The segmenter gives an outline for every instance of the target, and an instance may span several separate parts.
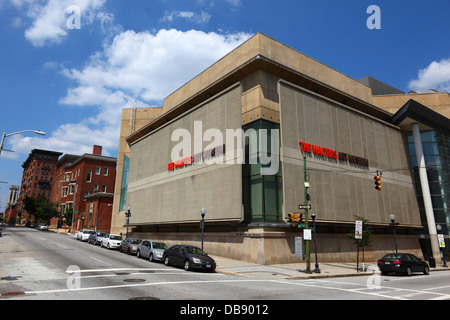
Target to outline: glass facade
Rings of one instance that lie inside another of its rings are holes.
[[[124,155],[123,166],[122,178],[121,185],[121,189],[119,207],[119,211],[125,210],[127,206],[127,198],[128,178],[129,174],[130,158]]]
[[[271,148],[271,130],[279,130],[280,125],[263,120],[258,120],[242,127],[245,133],[253,130],[258,140],[257,145],[257,149],[250,145],[250,137],[246,136],[245,141],[245,162],[243,165],[243,195],[245,223],[267,223],[282,222],[282,205],[283,199],[282,186],[281,163],[279,166],[278,172],[273,175],[262,175],[260,169],[266,165],[261,164],[259,156],[259,145],[261,137],[260,134],[266,134],[268,156],[271,156],[270,152]],[[256,159],[256,163],[250,163],[250,159]],[[279,157],[279,147],[278,150],[278,161],[280,164]],[[260,130],[267,129],[264,131]]]
[[[421,133],[422,146],[426,165],[426,168],[434,213],[435,221],[442,229],[437,232],[444,234],[446,245],[445,251],[450,251],[450,240],[449,242],[450,231],[450,137],[437,131],[425,131]],[[420,182],[413,136],[410,132],[408,135],[409,148],[413,170],[416,195],[418,200],[422,222],[424,226],[423,234],[429,234],[425,213],[422,192]]]

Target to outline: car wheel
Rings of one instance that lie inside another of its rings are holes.
[[[186,260],[184,264],[184,269],[187,271],[191,270],[190,269],[190,265],[189,260]]]
[[[152,262],[153,262],[154,258],[153,260],[153,253],[150,253],[149,257],[149,261]]]
[[[108,242],[107,247],[107,249],[110,250],[110,244]]]
[[[164,260],[164,264],[167,266],[169,266],[170,265],[169,258],[167,255]]]
[[[407,267],[406,271],[406,275],[409,276],[413,275],[412,274],[412,269],[409,267]]]
[[[140,252],[138,249],[136,253],[137,258],[141,258]]]
[[[429,275],[429,268],[430,267],[426,266],[425,265],[423,273],[426,275]]]

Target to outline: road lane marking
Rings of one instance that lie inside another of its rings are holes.
[[[67,270],[66,273],[86,273],[95,272],[114,271],[134,271],[132,270],[139,271],[156,271],[171,270],[167,268],[156,269],[152,268],[134,268],[128,267],[130,268],[119,268],[99,269],[93,269],[73,270]]]
[[[99,259],[93,257],[89,257],[92,259],[98,262],[105,264],[109,266],[112,266],[112,264],[110,264]]]
[[[145,283],[127,284],[107,286],[99,287],[77,288],[70,289],[66,288],[64,289],[60,289],[37,291],[25,291],[25,294],[36,294],[57,293],[72,292],[87,291],[98,290],[113,289],[135,287],[142,287],[151,286],[168,285],[191,284],[195,283],[196,284],[200,284],[215,283],[213,284],[222,283],[250,282],[262,282],[267,281],[262,279],[245,280],[239,279],[234,280],[210,280],[200,281],[196,280],[192,281],[170,281],[150,283]]]

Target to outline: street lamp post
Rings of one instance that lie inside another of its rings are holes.
[[[393,229],[394,241],[395,245],[395,249],[396,255],[398,252],[396,236],[396,226],[400,225],[399,224],[398,221],[396,224],[395,220],[395,216],[392,212],[390,215],[391,225]]]
[[[128,238],[128,231],[129,223],[129,219],[131,215],[130,208],[131,210],[131,205],[128,205],[127,210],[126,214],[125,212],[126,218],[126,238]]]
[[[43,132],[38,130],[23,130],[21,131],[8,134],[4,133],[3,132],[0,144],[0,155],[2,150],[5,138],[14,135],[19,134],[25,132],[33,132],[39,135],[45,135],[47,134]]]
[[[203,207],[201,210],[201,219],[202,217],[201,226],[202,236],[201,245],[201,249],[203,250],[204,234],[204,218],[206,213],[206,209]]]
[[[446,263],[445,256],[445,251],[443,248],[442,253],[442,257],[443,267],[448,267]],[[437,224],[436,227],[437,231],[441,231],[442,229],[441,225],[439,224]]]
[[[311,218],[312,216],[313,223],[314,241],[315,259],[315,269],[312,271],[315,273],[321,273],[318,262],[317,253],[316,235],[315,219],[316,217],[315,213],[312,213]]]

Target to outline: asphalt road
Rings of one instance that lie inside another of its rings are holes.
[[[180,268],[168,267],[161,263],[153,262],[76,240],[71,236],[21,227],[9,227],[4,229],[3,235],[0,239],[0,300],[163,300],[178,301],[170,311],[176,314],[199,312],[210,312],[200,307],[208,305],[214,307],[216,315],[232,312],[242,313],[244,307],[246,312],[273,313],[270,301],[309,300],[450,300],[450,275],[449,271],[433,272],[427,276],[418,274],[411,277],[374,275],[369,277],[364,276],[307,280],[276,280],[237,276],[219,273],[211,273],[191,271],[187,272]],[[242,305],[237,310],[235,305]]]

